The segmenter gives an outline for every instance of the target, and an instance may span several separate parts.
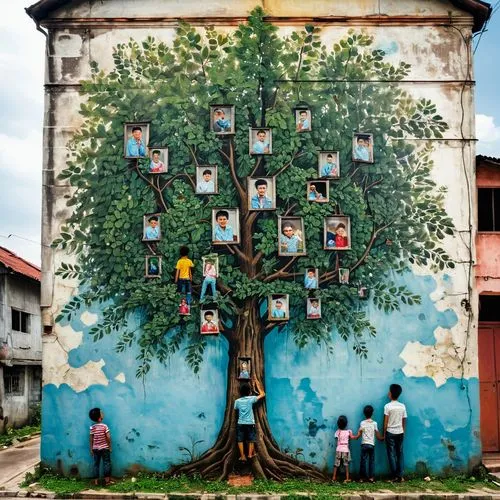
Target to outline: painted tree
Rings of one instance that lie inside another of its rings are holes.
[[[208,27],[201,31],[182,23],[171,46],[152,38],[120,44],[113,49],[114,69],[106,74],[93,61],[91,79],[82,83],[87,102],[80,107],[85,122],[70,145],[75,155],[60,176],[76,188],[68,203],[74,210],[54,244],[78,256],[78,264],[63,263],[57,273],[64,278],[78,278],[80,293],[65,305],[57,321],[67,321],[81,308],[96,302],[102,303],[102,319],[90,332],[96,341],[109,334],[117,337],[117,352],[138,345],[137,377],[145,377],[153,362],[164,363],[187,342],[186,360],[196,373],[202,362],[207,339],[199,334],[199,314],[181,318],[177,313],[179,297],[171,275],[165,270],[161,279],[149,280],[143,277],[145,254],[163,255],[163,270],[174,269],[180,245],[187,245],[195,262],[194,284],[201,282],[201,257],[211,252],[211,212],[214,207],[240,208],[241,245],[216,247],[220,254],[217,305],[221,316],[222,332],[229,344],[227,399],[223,424],[215,444],[198,460],[178,467],[171,472],[198,473],[208,477],[226,477],[236,457],[233,402],[240,388],[235,375],[239,356],[251,356],[255,377],[265,380],[263,345],[267,334],[286,323],[268,323],[263,304],[270,293],[290,294],[291,317],[288,324],[298,348],[312,343],[330,349],[336,335],[351,343],[358,356],[368,356],[365,338],[376,334],[355,287],[338,284],[338,267],[349,267],[352,279],[370,288],[375,305],[387,313],[398,310],[401,303],[416,304],[421,300],[393,278],[414,263],[441,269],[454,265],[439,243],[453,232],[452,223],[443,210],[444,188],[438,188],[431,179],[433,142],[421,139],[439,139],[448,127],[429,100],[415,100],[398,82],[408,74],[411,66],[403,62],[396,66],[384,61],[384,51],[374,49],[372,35],[352,32],[329,48],[322,43],[319,29],[311,25],[284,37],[257,8],[245,23],[229,34]],[[258,458],[254,461],[254,472],[263,477],[306,476],[323,477],[313,466],[296,460],[279,449],[267,420],[265,403],[256,408]],[[147,160],[123,160],[123,122],[151,121],[151,144],[169,146],[169,174],[155,177],[147,175]],[[316,178],[318,150],[340,150],[341,178],[330,185],[330,202],[324,205],[306,201],[305,181]],[[277,215],[296,215],[304,218],[307,256],[278,257]],[[276,176],[278,207],[275,213],[248,211],[246,176]],[[323,217],[335,214],[350,215],[352,249],[342,252],[323,250]],[[320,289],[313,294],[322,299],[323,320],[306,320],[303,274],[307,266],[320,268]],[[236,135],[221,138],[209,130],[209,104],[235,104]],[[219,164],[219,194],[210,197],[194,194],[196,165]],[[361,165],[350,161],[353,131],[374,133],[375,165]],[[273,156],[249,156],[248,128],[273,127]],[[158,244],[141,242],[143,214],[161,211],[164,237]],[[306,102],[313,115],[313,132],[299,134],[295,132],[294,106]],[[128,329],[128,319],[135,313],[142,319],[139,330]]]

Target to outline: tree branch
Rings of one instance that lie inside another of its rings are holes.
[[[164,210],[166,212],[168,208],[162,193],[162,189],[160,189],[158,185],[158,187],[152,182],[140,171],[138,163],[138,159],[136,162],[135,169],[138,175],[157,192],[159,199]]]
[[[286,164],[276,173],[273,175],[277,177],[289,167],[291,166],[294,160],[300,158],[300,157],[305,155],[305,152],[301,152],[303,153],[296,153],[293,155],[291,161]]]
[[[369,242],[363,254],[358,261],[350,270],[351,273],[361,265],[368,255],[378,235],[384,230],[391,225],[394,221],[392,221],[372,231],[372,234]]]
[[[293,256],[289,261],[289,262],[284,265],[281,269],[270,275],[266,276],[263,280],[264,282],[268,282],[274,279],[281,277],[282,274],[286,272],[286,270],[290,268],[295,262],[298,258],[298,256]]]
[[[234,158],[234,149],[233,138],[231,138],[229,143],[230,152],[228,156],[222,149],[219,149],[220,153],[226,158],[229,164],[230,168],[231,175],[233,182],[236,187],[242,203],[246,203],[246,192],[243,188],[236,173]]]
[[[365,194],[373,187],[383,182],[383,178],[381,178],[376,181],[375,181],[368,185],[364,188],[364,194]]]
[[[259,156],[257,160],[254,168],[250,174],[250,177],[252,177],[255,173],[260,165],[261,164],[262,156]]]

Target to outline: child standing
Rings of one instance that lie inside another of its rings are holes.
[[[181,246],[179,251],[180,257],[177,262],[176,266],[176,270],[175,283],[177,283],[177,291],[180,293],[186,293],[187,304],[191,306],[192,282],[192,269],[194,265],[192,261],[188,258],[189,252],[189,248],[185,246]]]
[[[253,410],[253,406],[256,402],[265,397],[265,394],[259,381],[255,379],[255,388],[258,396],[251,396],[252,388],[248,383],[243,383],[240,388],[240,398],[236,399],[233,409],[238,410],[237,433],[237,441],[240,454],[239,460],[244,462],[247,458],[245,454],[244,443],[248,442],[248,458],[255,456],[255,449],[254,449],[256,437],[255,420]]]
[[[94,460],[94,484],[98,486],[100,475],[100,463],[102,458],[103,464],[103,473],[106,485],[111,484],[111,462],[110,458],[111,448],[111,441],[109,428],[106,424],[102,423],[104,415],[100,408],[94,408],[89,411],[89,416],[92,421],[95,422],[90,428],[90,452]]]
[[[389,389],[388,396],[391,401],[384,406],[384,434],[389,464],[392,476],[398,482],[404,482],[403,473],[404,464],[403,457],[403,442],[406,425],[407,414],[405,405],[397,400],[402,392],[402,387],[398,384],[391,384]]]
[[[340,415],[337,421],[337,425],[338,429],[335,433],[335,438],[337,439],[337,443],[333,473],[332,480],[336,482],[337,469],[344,464],[346,477],[344,482],[346,483],[350,482],[349,473],[349,462],[351,461],[349,445],[349,439],[357,439],[357,436],[353,436],[351,429],[346,429],[348,421],[346,416]]]
[[[371,418],[375,409],[370,405],[365,405],[363,412],[366,419],[362,421],[356,437],[362,436],[361,446],[360,475],[361,481],[367,478],[369,482],[374,482],[374,462],[375,440],[375,435],[379,440],[383,440],[383,436],[379,433],[377,424],[378,423]]]

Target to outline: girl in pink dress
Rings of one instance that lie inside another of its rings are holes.
[[[358,436],[355,436],[350,429],[346,429],[348,421],[346,416],[340,415],[337,421],[337,425],[338,429],[335,433],[335,437],[337,440],[337,444],[335,458],[332,481],[336,481],[337,470],[343,463],[346,477],[344,482],[346,483],[350,482],[349,473],[349,463],[351,460],[349,445],[349,439],[357,439]]]

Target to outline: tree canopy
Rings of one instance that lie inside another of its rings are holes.
[[[290,330],[299,348],[311,343],[330,345],[334,334],[351,340],[358,355],[368,356],[364,335],[377,335],[355,286],[339,285],[338,267],[350,268],[352,282],[368,286],[375,306],[388,313],[399,309],[401,303],[416,304],[421,300],[404,285],[396,284],[391,273],[406,271],[412,262],[441,269],[454,265],[440,244],[446,235],[453,235],[453,226],[443,207],[445,189],[431,181],[433,143],[448,127],[430,100],[414,98],[401,81],[409,74],[410,65],[401,61],[397,66],[387,62],[383,51],[374,48],[374,37],[362,31],[353,31],[330,47],[323,43],[320,29],[311,25],[287,35],[265,20],[263,10],[255,9],[246,23],[229,32],[209,27],[199,30],[181,22],[172,45],[151,37],[117,45],[113,50],[114,69],[108,73],[100,70],[97,62],[92,62],[92,78],[81,85],[86,100],[80,109],[84,123],[71,142],[73,157],[60,176],[77,189],[67,202],[73,211],[53,245],[78,255],[78,265],[63,263],[57,274],[64,278],[77,278],[80,292],[65,305],[57,320],[70,319],[77,310],[96,301],[102,303],[102,318],[90,331],[96,341],[108,334],[116,335],[118,352],[139,344],[137,376],[145,376],[154,360],[165,362],[187,340],[186,360],[196,372],[202,360],[206,339],[199,334],[199,315],[178,316],[179,297],[172,276],[180,245],[188,245],[195,264],[194,284],[201,282],[201,257],[211,252],[211,214],[213,207],[241,208],[242,244],[221,249],[217,304],[227,338],[248,304],[261,304],[270,293],[290,294]],[[150,121],[150,144],[169,147],[169,174],[151,177],[147,172],[148,160],[123,160],[123,123],[135,121]],[[339,151],[341,178],[330,182],[330,201],[321,205],[305,199],[305,181],[317,178],[317,154],[323,150]],[[303,217],[308,255],[301,257],[278,257],[278,215]],[[247,176],[276,176],[277,208],[276,212],[247,212],[246,207],[246,180]],[[337,213],[350,216],[352,249],[340,252],[323,250],[323,218]],[[209,106],[217,102],[235,105],[235,135],[222,138],[209,130]],[[306,320],[305,301],[310,294],[303,286],[303,273],[307,267],[319,268],[320,288],[313,295],[322,299],[322,320]],[[201,197],[194,192],[196,165],[219,165],[219,194]],[[273,155],[262,157],[249,156],[248,129],[262,126],[273,128]],[[354,131],[374,134],[374,165],[352,162],[352,139]],[[163,237],[155,246],[141,241],[143,215],[161,211]],[[312,112],[313,127],[310,133],[296,133],[294,108],[305,103]],[[163,276],[154,280],[143,277],[145,255],[163,256]],[[140,313],[140,328],[133,331],[126,326],[131,313]],[[275,328],[261,315],[263,335]]]

